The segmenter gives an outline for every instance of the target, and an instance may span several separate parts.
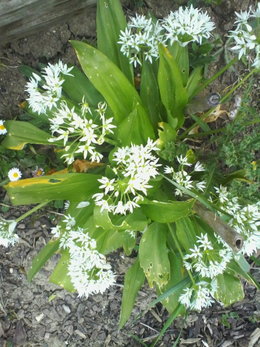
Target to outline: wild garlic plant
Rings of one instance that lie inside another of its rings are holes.
[[[196,128],[201,136],[214,136],[206,121],[219,104],[207,104],[205,109],[196,108],[201,91],[207,93],[207,86],[236,61],[234,60],[208,80],[203,77],[204,66],[190,66],[190,49],[192,44],[202,45],[214,35],[214,24],[207,13],[192,6],[178,9],[159,21],[138,15],[126,22],[119,0],[99,0],[97,14],[97,48],[78,41],[70,41],[76,52],[83,71],[63,63],[49,64],[40,72],[32,72],[26,87],[28,97],[25,110],[33,119],[41,119],[42,129],[24,121],[0,121],[0,131],[4,137],[2,145],[7,148],[21,150],[27,143],[52,146],[64,163],[64,170],[22,180],[20,170],[10,172],[10,181],[5,187],[14,205],[38,204],[34,210],[53,200],[63,200],[67,203],[63,218],[51,232],[52,238],[39,253],[28,272],[29,281],[56,251],[61,257],[49,280],[86,299],[91,294],[102,293],[117,281],[116,271],[105,256],[117,249],[122,249],[128,256],[135,250],[136,259],[125,275],[120,322],[121,328],[129,318],[137,293],[146,280],[157,292],[162,303],[174,317],[189,310],[201,310],[212,305],[216,301],[226,306],[242,299],[244,295],[241,278],[259,287],[249,271],[249,264],[244,256],[251,256],[260,248],[259,221],[259,204],[245,204],[239,197],[229,196],[228,184],[236,175],[221,175],[204,160],[203,148],[192,146],[192,130]],[[259,41],[250,20],[259,19],[259,3],[257,9],[238,15],[237,28],[229,34],[236,40],[246,31],[253,41],[240,51],[239,44],[234,47],[234,51],[239,50],[239,58],[252,48],[259,53]],[[15,223],[1,220],[0,231],[0,243],[4,246],[11,245],[18,240],[14,232]],[[220,99],[221,104],[257,70],[258,63],[255,59],[253,69]]]

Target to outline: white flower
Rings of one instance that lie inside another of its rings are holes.
[[[151,18],[148,19],[143,16],[136,15],[136,17],[132,17],[129,22],[125,31],[121,31],[118,43],[121,45],[120,51],[129,58],[129,62],[135,66],[142,65],[142,56],[146,60],[152,63],[153,59],[157,59],[159,57],[158,46],[159,43],[164,41],[162,33],[162,28],[159,21],[153,22]]]
[[[22,176],[22,175],[21,171],[17,168],[13,168],[11,169],[10,169],[8,173],[8,177],[10,181],[15,181],[19,180]]]
[[[185,157],[181,155],[179,156],[176,157],[176,158],[179,163],[184,166],[191,166],[192,164],[188,162],[188,159],[185,155]]]
[[[62,91],[62,85],[64,81],[61,76],[61,74],[66,75],[72,75],[69,73],[73,67],[68,68],[67,65],[59,61],[58,63],[53,65],[49,63],[47,67],[42,70],[42,77],[35,73],[33,73],[29,81],[26,85],[26,90],[29,95],[28,99],[29,104],[33,111],[39,114],[42,114],[53,108],[57,107],[59,101],[61,97]],[[42,84],[39,86],[40,82]]]
[[[108,288],[115,283],[115,276],[111,269],[111,265],[106,262],[105,256],[96,250],[96,243],[95,239],[92,239],[84,229],[80,228],[73,230],[71,229],[72,225],[73,217],[68,216],[62,221],[66,224],[70,223],[70,229],[67,226],[60,238],[60,248],[68,249],[70,256],[68,267],[68,273],[71,279],[72,284],[77,291],[79,295],[87,298],[90,294],[103,293]],[[59,235],[60,233],[60,229],[58,229]]]
[[[4,123],[6,121],[0,120],[0,135],[3,135],[7,133],[7,129],[5,128]]]
[[[166,39],[170,41],[170,44],[173,44],[173,42],[178,41],[181,46],[186,46],[190,42],[196,41],[201,45],[203,38],[209,38],[211,34],[211,31],[215,28],[215,24],[211,21],[209,16],[205,13],[200,10],[195,8],[191,5],[191,6],[185,8],[181,7],[176,11],[171,13],[163,20],[162,25],[166,32]]]
[[[184,256],[184,264],[185,268],[189,270],[193,270],[198,273],[201,277],[214,279],[218,275],[223,273],[233,256],[232,250],[227,246],[222,243],[220,248],[216,246],[213,247],[212,242],[208,238],[208,234],[202,234],[199,236],[197,236],[197,242],[194,246],[194,248],[189,249],[189,253]]]
[[[212,297],[215,293],[216,289],[213,284],[203,281],[197,283],[190,288],[185,288],[183,292],[180,296],[179,298],[179,302],[185,306],[188,309],[199,311],[200,311],[204,308],[211,306],[214,301]]]
[[[205,169],[203,165],[199,162],[196,162],[195,166],[194,167],[194,171],[198,171],[197,172],[201,171],[205,171]]]
[[[97,206],[101,206],[101,210],[107,210],[116,214],[121,214],[125,215],[128,211],[132,213],[134,208],[139,207],[138,202],[142,198],[142,194],[146,195],[148,189],[152,187],[148,182],[159,174],[158,169],[160,165],[158,162],[159,158],[155,157],[151,152],[157,149],[156,145],[152,140],[148,139],[146,146],[142,145],[134,145],[118,148],[113,155],[112,161],[116,163],[116,167],[112,168],[117,177],[112,179],[103,176],[99,181],[102,185],[99,188],[104,190],[104,193],[97,193],[92,196]]]
[[[19,238],[14,232],[15,229],[17,224],[15,220],[6,220],[0,217],[0,245],[5,246],[3,247],[7,247],[10,245],[14,245],[17,241],[18,243]]]
[[[254,56],[254,60],[252,65],[257,68],[260,67],[260,53],[259,34],[257,31],[257,27],[260,26],[256,22],[259,17],[260,7],[259,2],[255,11],[254,11],[250,7],[249,11],[239,12],[241,13],[236,12],[237,18],[235,22],[236,25],[235,30],[231,31],[229,37],[234,40],[235,46],[231,47],[231,50],[238,52],[238,58],[240,59],[243,57],[247,58],[250,62],[251,56]]]
[[[86,207],[90,205],[90,202],[88,201],[82,201],[75,207],[78,208],[82,208]]]

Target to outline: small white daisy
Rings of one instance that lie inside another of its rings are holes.
[[[8,173],[8,177],[10,181],[18,181],[22,176],[22,175],[21,171],[17,168],[14,168],[10,169]]]

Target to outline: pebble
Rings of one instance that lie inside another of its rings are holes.
[[[65,312],[69,314],[70,312],[71,314],[71,310],[70,307],[64,304],[63,303],[62,307]]]
[[[36,322],[40,322],[44,317],[44,313],[41,313],[41,314],[35,317],[35,319],[38,321]]]

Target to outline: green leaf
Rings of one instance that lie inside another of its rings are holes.
[[[166,148],[164,147],[170,142],[176,139],[176,130],[173,129],[170,125],[170,124],[164,122],[160,122],[158,125],[158,133],[159,137],[158,146],[160,149]]]
[[[182,77],[183,85],[185,86],[188,80],[189,74],[189,59],[188,48],[187,46],[183,47],[177,42],[175,42],[170,46],[168,46],[168,49],[171,54],[174,58],[179,69],[180,73]]]
[[[243,300],[244,296],[244,294],[243,287],[241,282],[238,278],[226,273],[222,273],[224,274],[219,275],[216,277],[217,281],[217,290],[214,296],[217,300],[223,303],[225,307],[230,305],[238,301],[239,301]]]
[[[37,255],[32,261],[32,263],[30,268],[27,273],[27,277],[28,281],[32,281],[33,278],[37,273],[44,265],[51,256],[58,250],[59,246],[59,240],[50,240],[40,251]]]
[[[147,120],[146,114],[143,108],[140,104],[137,104],[135,109],[122,121],[118,127],[118,137],[121,141],[122,145],[127,146],[133,144],[131,143],[138,144],[145,144],[148,138],[154,138],[154,134],[151,125],[150,121]]]
[[[194,204],[194,200],[180,201],[163,202],[155,200],[150,201],[146,198],[142,203],[141,207],[143,212],[146,216],[150,218],[154,221],[161,223],[170,223],[175,222],[179,219],[187,216],[192,213],[192,208]]]
[[[158,76],[158,81],[161,97],[162,102],[167,110],[167,119],[170,124],[174,129],[178,128],[182,126],[184,121],[184,110],[188,99],[186,90],[184,87],[181,72],[174,58],[166,47],[160,46],[159,48],[160,58]]]
[[[203,130],[206,132],[210,131],[211,129],[208,125],[206,121],[201,118],[200,117],[193,114],[191,114],[191,117],[201,128]]]
[[[100,183],[96,180],[102,176],[92,174],[76,173],[68,173],[66,174],[55,174],[48,176],[44,176],[19,180],[20,181],[10,182],[9,184],[4,186],[10,197],[12,204],[17,205],[22,205],[38,203],[45,201],[56,200],[60,200],[83,201],[92,196],[97,190]]]
[[[71,278],[68,274],[68,268],[70,257],[69,253],[66,249],[66,251],[62,251],[62,255],[58,263],[52,273],[49,279],[50,281],[51,282],[60,286],[66,290],[70,292],[74,292],[76,291],[71,282]]]
[[[158,125],[158,122],[162,120],[161,113],[163,107],[160,100],[160,94],[157,81],[157,64],[152,64],[145,60],[142,65],[141,77],[140,94],[143,103],[150,117],[150,119],[153,125],[154,129],[156,129]]]
[[[196,94],[196,92],[199,86],[199,84],[202,78],[202,67],[196,67],[192,72],[188,79],[186,87],[187,95],[189,100],[193,98]]]
[[[149,225],[143,234],[140,242],[139,251],[139,256],[140,264],[143,269],[147,279],[150,287],[153,287],[154,283],[160,288],[167,284],[169,279],[170,271],[170,264],[168,256],[168,249],[166,243],[166,239],[167,229],[165,224],[154,223]]]
[[[154,307],[157,303],[161,302],[166,299],[171,295],[185,288],[190,284],[191,280],[189,277],[187,277],[185,278],[176,284],[158,297],[158,298],[154,300],[149,304],[149,308]]]
[[[248,264],[245,259],[243,260],[241,260],[241,256],[238,261],[231,260],[228,265],[227,272],[233,275],[239,275],[243,278],[248,282],[255,286],[259,291],[260,289],[260,283],[249,273]]]
[[[183,265],[182,259],[180,254],[171,252],[169,254],[170,266],[171,270],[170,271],[170,278],[168,283],[158,291],[158,295],[166,292],[170,289],[172,288],[179,283],[186,277],[187,273]],[[179,304],[178,300],[181,293],[183,289],[181,288],[175,291],[164,300],[161,301],[163,305],[167,309],[169,313],[173,313],[175,311]]]
[[[66,95],[77,104],[82,102],[82,98],[84,97],[84,100],[89,103],[89,106],[96,107],[99,102],[103,100],[103,98],[99,92],[94,88],[92,83],[89,80],[77,67],[73,67],[71,71],[72,76],[67,75],[63,75],[64,83],[62,84],[62,88]]]
[[[141,267],[140,266],[138,258],[137,258],[134,264],[130,267],[126,273],[124,283],[123,295],[122,300],[119,325],[120,330],[125,324],[129,318],[132,311],[137,294],[140,289],[144,283],[145,279],[145,276],[143,271]]]
[[[6,148],[16,150],[22,150],[27,143],[34,144],[39,144],[50,145],[50,142],[48,140],[51,135],[39,129],[33,125],[28,122],[10,120],[5,122],[5,126],[8,132],[1,144]]]
[[[94,233],[91,235],[96,241],[97,245],[97,249],[100,253],[105,254],[111,253],[112,252],[119,248],[123,247],[126,254],[126,255],[130,255],[132,251],[135,246],[136,242],[135,238],[131,236],[129,232],[125,231],[109,230],[104,230],[96,229]]]
[[[119,0],[99,0],[97,3],[97,17],[96,21],[97,25],[97,46],[99,50],[109,57],[112,62],[117,65],[129,80],[129,81],[133,83],[133,70],[128,58],[120,52],[120,45],[117,43],[119,39],[120,31],[125,29],[126,25],[126,20],[122,8],[121,4]]]
[[[188,252],[191,247],[193,247],[196,242],[196,235],[200,234],[196,231],[197,227],[196,222],[194,218],[186,217],[177,220],[176,223],[176,235],[182,247]]]

